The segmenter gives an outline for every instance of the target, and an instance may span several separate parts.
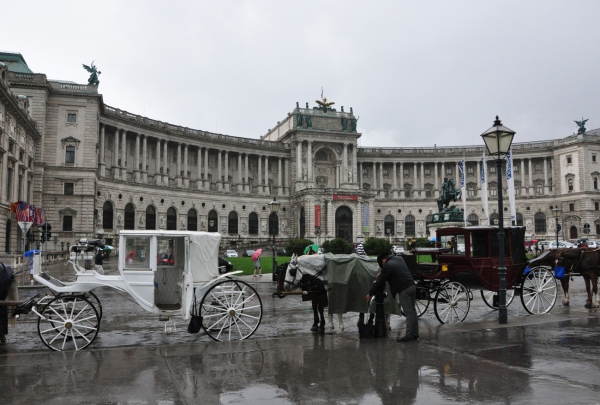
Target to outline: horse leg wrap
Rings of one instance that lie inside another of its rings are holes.
[[[344,326],[343,321],[342,314],[338,314],[338,329],[340,332],[344,331]]]
[[[600,297],[596,292],[596,298],[595,303],[593,307],[596,308],[600,308]]]
[[[565,296],[562,303],[563,303],[564,306],[568,306],[569,304],[569,297],[568,293],[565,293]]]
[[[329,322],[327,326],[327,333],[330,334],[334,333],[333,316],[333,314],[329,313],[328,314],[328,322]]]

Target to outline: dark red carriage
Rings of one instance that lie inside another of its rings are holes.
[[[475,226],[471,227],[451,227],[438,229],[436,233],[436,248],[418,248],[411,251],[412,255],[402,255],[417,282],[417,310],[420,317],[427,309],[431,300],[434,302],[434,309],[436,316],[441,323],[462,322],[467,316],[473,296],[471,290],[480,290],[484,302],[492,308],[497,309],[497,295],[499,288],[499,254],[498,227],[486,226]],[[544,268],[536,268],[529,271],[524,242],[525,227],[506,227],[504,248],[506,273],[507,307],[516,294],[520,296],[524,308],[531,314],[547,313],[552,309],[557,297],[557,285],[552,272]]]

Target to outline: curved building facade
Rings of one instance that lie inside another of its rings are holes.
[[[438,210],[436,201],[444,178],[457,178],[459,161],[466,159],[467,219],[472,224],[494,223],[497,213],[497,177],[495,162],[487,161],[490,220],[486,221],[482,212],[480,168],[484,146],[396,148],[357,147],[360,136],[354,111],[337,111],[320,105],[292,108],[273,129],[256,140],[186,128],[133,114],[105,104],[96,86],[48,80],[45,75],[31,72],[20,54],[0,53],[0,62],[4,62],[0,84],[1,162],[0,235],[17,235],[6,209],[12,200],[25,200],[44,208],[55,237],[52,242],[56,250],[83,237],[99,237],[112,244],[121,229],[185,229],[221,232],[224,246],[264,243],[274,231],[279,242],[292,237],[306,237],[319,242],[339,236],[355,242],[367,237],[382,237],[400,243],[411,237],[427,237],[432,214]],[[563,209],[561,239],[581,238],[585,223],[590,225],[590,239],[600,235],[600,205],[599,177],[600,131],[594,130],[581,134],[537,142],[514,143],[513,155],[518,223],[527,227],[527,235],[542,239],[555,239],[556,225],[551,209],[558,204]],[[281,203],[280,212],[271,215],[268,204],[275,196]],[[22,156],[7,149],[11,141],[26,153]],[[6,254],[17,250],[18,244],[3,243]],[[503,216],[508,226],[510,215]],[[12,234],[2,227],[14,229]]]

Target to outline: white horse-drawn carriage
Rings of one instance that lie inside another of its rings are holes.
[[[105,275],[97,273],[90,265],[99,246],[83,241],[72,247],[69,261],[77,274],[74,282],[63,282],[42,271],[39,255],[34,258],[34,279],[52,291],[43,297],[37,296],[16,308],[15,314],[34,312],[38,317],[38,332],[43,344],[54,350],[80,350],[90,345],[97,336],[102,316],[102,305],[92,290],[99,287],[108,287],[127,293],[145,310],[157,314],[167,322],[164,330],[168,332],[174,330],[173,316],[182,316],[184,320],[190,320],[195,301],[198,314],[202,316],[202,328],[213,340],[239,340],[248,338],[257,330],[262,318],[262,302],[255,289],[247,283],[231,277],[239,271],[219,276],[218,255],[221,234],[215,233],[180,231],[120,231],[118,265],[119,275]]]

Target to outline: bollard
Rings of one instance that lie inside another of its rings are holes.
[[[386,325],[385,321],[385,317],[384,300],[387,294],[386,292],[376,294],[375,299],[376,306],[375,315],[375,337],[386,337],[387,335]]]

